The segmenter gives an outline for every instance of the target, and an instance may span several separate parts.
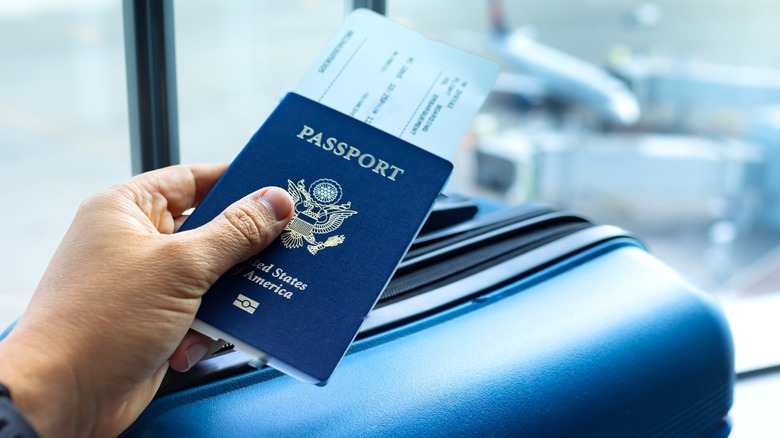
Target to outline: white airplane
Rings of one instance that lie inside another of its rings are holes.
[[[630,125],[639,120],[640,108],[636,97],[623,82],[612,76],[604,69],[561,51],[537,42],[519,30],[509,31],[505,25],[503,3],[499,0],[488,0],[493,30],[493,37],[490,43],[491,49],[509,66],[518,70],[521,74],[501,74],[494,89],[500,92],[550,98],[561,102],[578,104],[589,108],[608,122],[620,125]]]

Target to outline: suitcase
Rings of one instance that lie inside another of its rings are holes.
[[[227,347],[184,374],[169,373],[157,397],[124,436],[465,436],[724,437],[731,431],[727,416],[732,401],[734,380],[733,347],[729,328],[715,300],[649,254],[638,239],[617,227],[594,224],[578,215],[531,204],[512,208],[481,201],[478,208],[466,199],[439,203],[366,322],[326,387],[303,384],[272,369],[250,367],[247,357]]]

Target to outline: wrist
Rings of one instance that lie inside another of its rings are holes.
[[[85,430],[80,420],[78,389],[75,377],[66,362],[58,359],[58,355],[54,351],[37,348],[34,343],[20,342],[12,336],[0,343],[0,380],[10,391],[13,397],[13,403],[26,418],[35,431],[42,437],[55,436],[74,436]]]
[[[0,384],[0,436],[19,438],[38,438],[38,434],[32,426],[26,417],[13,403],[10,391],[5,385]]]

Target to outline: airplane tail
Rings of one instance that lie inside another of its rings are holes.
[[[507,34],[508,30],[505,19],[505,13],[503,0],[488,0],[488,6],[492,29],[494,34],[502,36]]]

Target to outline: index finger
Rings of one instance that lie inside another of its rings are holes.
[[[136,184],[146,193],[159,193],[167,202],[167,209],[175,218],[188,209],[196,206],[224,172],[228,165],[227,163],[218,163],[214,164],[193,164],[172,166],[140,174],[131,180]]]

